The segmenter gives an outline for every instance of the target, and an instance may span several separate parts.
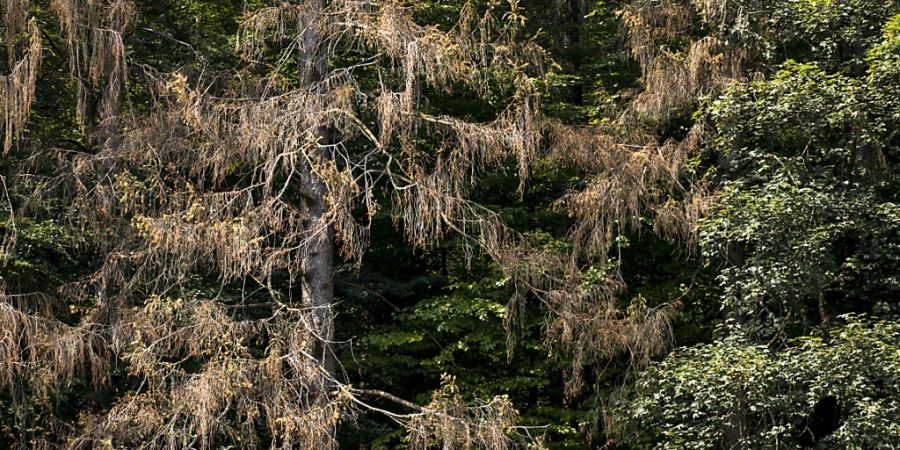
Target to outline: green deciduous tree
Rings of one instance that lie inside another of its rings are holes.
[[[677,351],[664,361],[653,366],[636,385],[634,401],[619,411],[634,432],[634,441],[649,448],[676,449],[752,448],[757,449],[792,448],[861,448],[892,449],[900,437],[900,414],[898,374],[900,331],[894,322],[870,322],[850,317],[848,325],[835,329],[825,338],[805,337],[793,342],[788,349],[780,352],[734,337],[712,344]]]

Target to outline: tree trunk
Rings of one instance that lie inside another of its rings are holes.
[[[304,165],[301,175],[301,187],[308,216],[306,229],[315,230],[315,234],[311,237],[301,264],[301,291],[302,299],[306,306],[313,309],[312,324],[317,341],[313,350],[314,354],[330,373],[334,372],[334,357],[330,345],[334,332],[332,307],[334,295],[334,233],[330,226],[321,228],[326,221],[327,208],[326,199],[328,190],[326,184],[311,167]],[[323,80],[327,74],[327,55],[320,30],[316,26],[319,14],[324,11],[324,0],[316,0],[310,3],[310,14],[304,27],[305,31],[299,39],[302,45],[300,63],[300,78],[304,88],[308,88]],[[333,131],[323,126],[316,130],[319,146],[310,159],[331,160],[331,145],[333,141]]]
[[[319,339],[313,352],[328,371],[334,372],[334,357],[329,345],[333,337],[333,315],[331,309],[334,295],[333,280],[334,269],[333,250],[334,235],[331,227],[327,227],[321,232],[314,236],[307,246],[306,253],[301,263],[301,294],[306,306],[313,308],[313,331]],[[325,195],[328,188],[311,170],[303,175],[304,192],[313,195],[306,202],[309,226],[315,228],[324,222],[326,212]]]

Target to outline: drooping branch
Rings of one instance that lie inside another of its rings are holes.
[[[12,66],[11,74],[0,76],[0,108],[2,108],[2,118],[3,150],[5,155],[11,150],[15,142],[23,133],[29,117],[35,93],[38,71],[41,59],[42,49],[39,32],[36,24],[33,19],[28,25],[28,31],[30,35],[30,44],[24,56]]]
[[[21,400],[25,389],[41,398],[46,398],[60,386],[69,386],[78,377],[84,376],[98,387],[107,382],[111,361],[111,354],[104,327],[88,318],[84,319],[80,325],[70,326],[51,319],[26,313],[17,309],[3,297],[0,304],[0,348],[0,388],[10,393],[13,399]]]
[[[95,126],[118,120],[122,112],[127,71],[123,36],[133,20],[134,8],[130,0],[52,0],[51,8],[59,19],[60,27],[66,37],[70,62],[70,72],[77,89],[77,119],[83,125]]]
[[[664,0],[660,2],[636,0],[626,8],[622,17],[629,51],[642,67],[643,91],[639,94],[630,107],[634,113],[653,120],[665,119],[675,114],[682,114],[701,97],[715,93],[734,80],[759,77],[755,72],[756,48],[748,43],[750,11],[741,5],[719,0],[688,1],[682,0]],[[692,27],[703,20],[712,31],[701,37],[691,38],[695,31]],[[688,37],[684,48],[668,48],[665,43],[676,42]]]
[[[11,67],[15,64],[16,50],[17,43],[21,34],[29,31],[28,10],[30,4],[29,0],[7,0],[0,7],[3,13],[3,41],[6,47],[8,63]]]

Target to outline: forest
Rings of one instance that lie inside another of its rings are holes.
[[[0,449],[105,449],[186,450],[270,449],[451,450],[900,449],[900,0],[0,0]]]

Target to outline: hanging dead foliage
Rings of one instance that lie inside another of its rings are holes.
[[[433,393],[431,402],[410,420],[406,426],[410,436],[410,449],[415,450],[426,450],[438,447],[448,449],[476,448],[505,450],[515,448],[515,443],[508,432],[515,427],[517,414],[509,400],[504,397],[496,397],[492,401],[473,404],[463,401],[458,390],[452,379],[445,379],[441,388]]]
[[[741,6],[718,0],[689,1],[677,0],[652,1],[636,0],[627,7],[622,16],[627,38],[627,43],[632,55],[642,67],[643,89],[631,106],[633,112],[653,120],[665,119],[674,114],[682,113],[699,99],[714,93],[735,80],[758,77],[755,65],[758,58],[752,45],[747,45],[746,36],[749,25],[749,12]],[[711,31],[704,35],[698,34],[697,26],[701,23],[709,24]]]
[[[8,153],[12,148],[15,142],[23,133],[29,116],[34,98],[37,79],[37,74],[41,59],[42,47],[39,32],[36,23],[32,20],[27,27],[30,37],[30,44],[23,57],[13,65],[10,74],[0,76],[0,105],[3,115],[3,125],[2,132],[4,141],[3,146],[4,154]],[[12,48],[10,54],[15,53]]]
[[[30,5],[29,0],[7,0],[0,8],[3,13],[3,41],[6,47],[8,62],[9,66],[15,66],[16,49],[17,43],[21,34],[29,31],[28,26],[28,9]]]
[[[469,8],[452,32],[419,26],[401,3],[336,2],[327,8],[310,1],[302,6],[285,5],[248,14],[238,40],[242,54],[252,62],[274,41],[283,43],[285,54],[301,52],[303,83],[288,91],[269,87],[209,95],[178,74],[152,84],[158,103],[155,112],[107,132],[96,126],[93,133],[116,132],[115,139],[89,153],[65,157],[70,170],[51,182],[72,192],[79,222],[86,234],[102,237],[103,265],[93,276],[60,291],[84,302],[94,301],[106,319],[88,334],[101,340],[90,348],[119,357],[143,384],[102,414],[83,416],[73,438],[74,447],[91,448],[108,439],[131,448],[210,448],[223,440],[253,449],[265,438],[273,448],[334,448],[336,424],[357,408],[377,410],[365,401],[367,394],[337,380],[325,365],[332,332],[328,312],[271,285],[272,276],[303,277],[305,262],[321,242],[335,237],[345,258],[358,261],[367,246],[369,222],[380,207],[373,192],[384,183],[414,195],[406,200],[422,209],[397,216],[423,246],[431,233],[446,233],[457,211],[438,212],[437,195],[460,204],[481,172],[518,159],[523,176],[537,150],[538,130],[534,127],[535,107],[527,92],[527,79],[517,75],[522,55],[541,56],[512,39],[513,27],[493,17],[497,10],[479,17]],[[53,3],[72,53],[72,75],[79,87],[79,119],[124,122],[120,104],[125,71],[122,35],[130,20],[130,8],[125,1],[57,1]],[[445,391],[431,406],[389,416],[407,424],[416,441],[509,449],[515,414],[507,400],[469,403]],[[422,84],[446,90],[460,83],[477,92],[486,92],[491,71],[507,74],[525,94],[492,124],[477,124],[420,113]],[[265,306],[272,312],[261,320],[241,320],[219,299],[198,300],[141,294],[177,292],[190,275],[217,276],[223,284],[256,282],[270,293]],[[378,121],[382,129],[372,131],[360,117],[370,107],[368,97],[356,81],[353,67],[325,72],[316,55],[348,47],[375,52],[385,80],[400,79],[399,85],[382,84]],[[445,155],[424,153],[412,143],[428,133],[453,143]],[[482,241],[497,249],[501,224],[485,219]],[[68,328],[73,337],[34,336],[61,345],[74,339],[83,328]],[[370,149],[362,153],[346,144],[352,140],[368,141]],[[12,381],[26,377],[15,366],[3,372]],[[106,366],[86,360],[85,370],[106,371]],[[92,97],[100,101],[98,111],[88,111]],[[29,344],[17,341],[8,344],[11,350]]]
[[[134,14],[132,2],[125,0],[51,0],[51,8],[58,18],[60,27],[66,38],[70,59],[70,74],[77,87],[77,119],[83,125],[95,126],[117,120],[122,112],[124,91],[127,75],[123,35],[131,23]]]
[[[145,381],[139,392],[120,399],[110,411],[100,416],[87,416],[82,419],[87,432],[76,440],[75,448],[89,448],[110,436],[131,448],[176,449],[192,446],[208,449],[223,439],[241,443],[244,448],[255,448],[260,442],[259,430],[266,429],[272,436],[271,449],[337,448],[332,435],[346,405],[347,397],[329,395],[330,376],[310,354],[315,339],[304,325],[311,319],[305,311],[282,309],[268,319],[256,321],[234,321],[218,302],[154,297],[147,300],[143,308],[130,311],[116,332],[126,339],[116,342],[119,354],[129,363],[129,372]],[[261,336],[268,338],[267,356],[255,358],[247,345]],[[204,361],[199,372],[167,361],[191,360]]]
[[[78,371],[102,381],[111,354],[121,359],[141,385],[106,412],[84,416],[72,442],[88,449],[110,437],[128,448],[210,448],[223,440],[254,449],[268,434],[272,448],[335,448],[334,431],[342,416],[361,408],[383,412],[407,426],[414,447],[511,449],[516,414],[507,400],[464,401],[448,386],[425,407],[394,401],[414,412],[392,413],[365,403],[370,393],[342,383],[327,369],[332,334],[330,305],[316,304],[275,287],[272,279],[285,273],[291,286],[310,270],[306,262],[334,239],[344,259],[359,261],[368,245],[370,221],[381,208],[389,208],[411,244],[425,249],[452,233],[462,237],[468,257],[485,254],[500,266],[518,293],[510,309],[528,297],[542,300],[548,312],[547,341],[574,361],[566,392],[573,396],[582,384],[581,368],[625,350],[640,365],[667,347],[671,339],[670,320],[678,304],[650,308],[637,298],[625,309],[618,304],[625,283],[610,256],[622,231],[640,229],[643,215],[654,215],[657,233],[688,242],[709,201],[681,171],[687,158],[697,149],[704,129],[697,127],[684,142],[658,142],[651,134],[624,122],[604,129],[569,127],[542,116],[527,70],[539,70],[547,59],[536,46],[519,38],[516,2],[505,12],[495,3],[482,14],[467,5],[458,23],[447,31],[417,24],[403,2],[311,1],[248,12],[237,38],[237,50],[251,66],[273,51],[281,53],[269,80],[212,94],[180,74],[147,80],[157,100],[153,113],[130,120],[122,112],[126,65],[122,36],[132,20],[131,5],[125,0],[54,0],[52,4],[68,40],[72,75],[78,87],[79,120],[93,127],[107,145],[65,159],[69,169],[51,183],[73,192],[72,210],[85,234],[101,237],[102,267],[92,276],[61,290],[106,314],[83,318],[83,325],[67,326],[0,304],[0,319],[19,326],[1,337],[0,379],[6,386],[73,377]],[[550,248],[505,226],[498,214],[468,199],[483,173],[515,165],[524,191],[535,160],[576,167],[588,173],[587,185],[556,202],[576,220],[570,236],[574,249]],[[671,108],[741,71],[719,41],[706,40],[680,58],[659,52],[654,40],[683,31],[690,13],[674,2],[665,4],[669,15],[635,9],[627,15],[635,55],[645,69],[646,95],[675,95],[661,100],[641,99],[646,111]],[[507,85],[514,101],[492,121],[479,123],[424,113],[426,87],[446,92],[461,88],[485,95],[497,84]],[[174,295],[196,274],[228,283],[255,284],[267,293],[264,318],[245,320],[220,298],[182,299]],[[365,54],[354,67],[329,68],[327,61],[340,50]],[[373,92],[356,81],[357,70],[375,70],[381,83]],[[299,83],[286,89],[279,73],[301,60]],[[658,75],[663,69],[678,74],[677,91]],[[374,193],[386,187],[392,195],[380,202]],[[590,261],[601,261],[602,270],[590,270]]]
[[[71,386],[76,377],[83,376],[99,388],[108,380],[111,358],[101,325],[88,316],[77,326],[67,325],[52,319],[19,311],[5,296],[0,299],[0,322],[3,326],[0,332],[0,388],[9,393],[14,401],[23,401],[26,393],[33,399],[50,402],[53,394],[62,387]]]

